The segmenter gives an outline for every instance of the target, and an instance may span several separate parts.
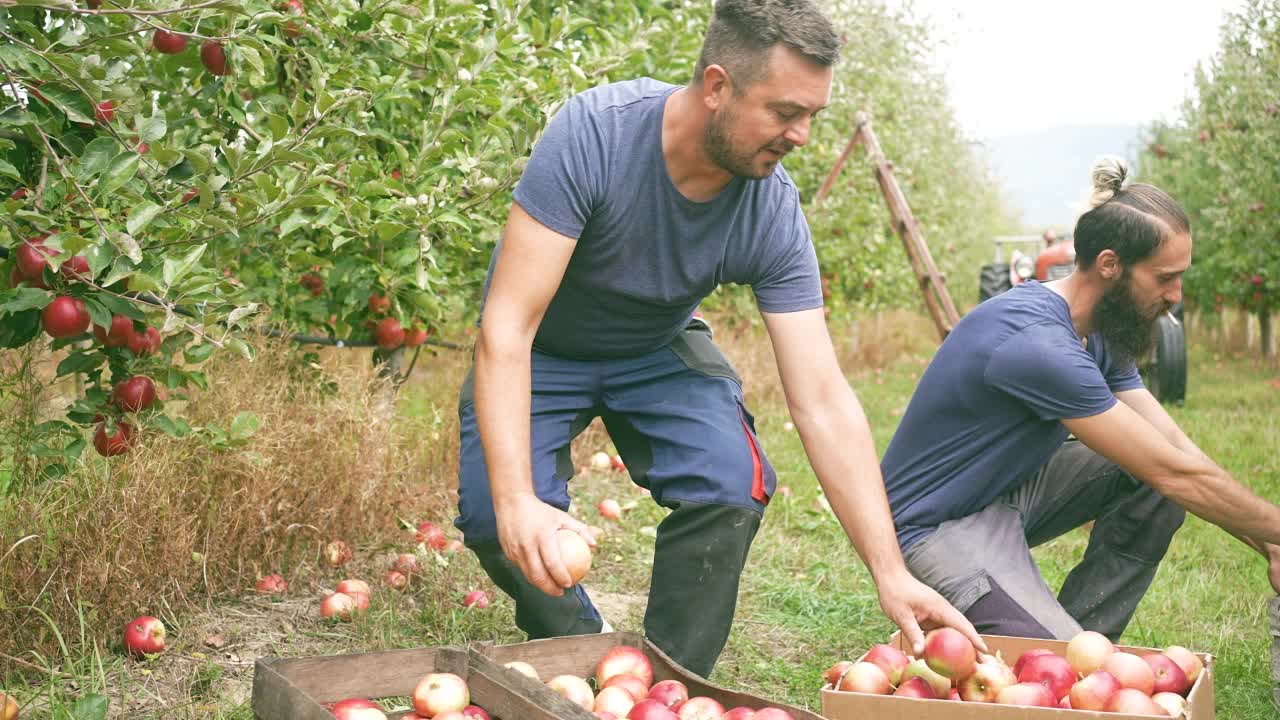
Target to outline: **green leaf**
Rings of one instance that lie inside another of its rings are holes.
[[[178,280],[186,275],[206,250],[207,244],[202,244],[191,249],[181,258],[165,257],[162,273],[163,281],[166,286],[171,286]]]
[[[163,211],[163,207],[151,202],[145,202],[134,207],[127,220],[126,227],[129,234],[137,234],[141,230],[151,223],[151,221]]]
[[[239,440],[244,440],[255,434],[260,427],[261,421],[259,417],[254,413],[245,411],[236,415],[231,424],[229,431],[230,436],[234,439]]]
[[[102,364],[105,357],[101,352],[93,351],[91,352],[76,352],[68,356],[59,363],[56,371],[57,377],[78,373],[83,373]]]
[[[238,338],[233,338],[227,341],[227,347],[239,353],[247,360],[253,362],[255,354],[253,347],[243,340]]]
[[[91,125],[95,123],[93,106],[89,100],[77,90],[53,83],[45,83],[39,87],[40,94],[49,102],[65,113],[70,121]]]
[[[395,237],[408,230],[408,226],[400,223],[390,222],[380,222],[374,225],[374,230],[379,240],[385,242]]]
[[[284,238],[297,228],[305,226],[309,224],[309,220],[302,212],[294,212],[284,219],[280,224],[279,238]]]
[[[77,172],[78,178],[87,179],[101,173],[109,166],[111,159],[119,153],[119,144],[109,136],[97,137],[86,146],[80,157],[80,165]]]
[[[140,157],[136,152],[126,151],[115,156],[110,164],[97,188],[99,198],[106,198],[134,178],[137,172]]]
[[[92,694],[79,698],[70,710],[74,720],[105,720],[109,705],[108,697],[98,694]]]
[[[189,346],[183,350],[186,361],[193,364],[198,364],[203,362],[209,358],[215,350],[215,346],[209,343],[201,343],[203,344]]]
[[[141,263],[142,259],[141,249],[135,239],[129,234],[119,231],[111,233],[110,238],[113,245],[128,258],[136,264]]]
[[[0,323],[0,347],[9,349],[21,347],[35,338],[41,329],[41,314],[39,310],[33,309],[22,312],[6,315]]]
[[[139,130],[139,134],[144,141],[153,142],[162,138],[167,134],[167,124],[165,116],[162,112],[157,112],[157,114],[143,121]]]
[[[106,306],[101,303],[97,297],[91,297],[86,299],[85,304],[92,324],[107,328],[111,327],[112,313]]]
[[[20,181],[23,180],[18,170],[10,163],[0,158],[0,175],[4,175]]]
[[[49,291],[35,288],[21,287],[8,291],[0,292],[0,300],[4,300],[0,309],[8,313],[17,313],[32,309],[42,309],[53,301],[53,294]],[[7,318],[4,322],[10,322]]]

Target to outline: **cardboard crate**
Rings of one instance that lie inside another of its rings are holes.
[[[1150,720],[1148,716],[1052,708],[1040,708],[911,698],[836,691],[827,686],[822,689],[823,717],[833,720],[1011,720]],[[1065,657],[1067,642],[991,635],[982,635],[992,654],[999,652],[1011,668],[1025,651],[1036,648],[1045,648]],[[1189,720],[1214,720],[1213,659],[1210,654],[1196,653],[1206,665],[1188,695]],[[899,632],[890,637],[889,644],[909,654],[910,650]],[[1161,650],[1117,645],[1117,650],[1141,655]]]
[[[754,708],[775,707],[787,711],[797,720],[823,720],[819,715],[803,709],[714,685],[682,667],[641,635],[629,631],[545,639],[507,645],[481,645],[476,649],[499,665],[516,660],[526,662],[535,668],[544,682],[557,675],[572,674],[590,680],[594,676],[597,663],[612,647],[628,645],[643,649],[654,669],[654,682],[669,679],[679,680],[687,686],[690,696],[707,696],[720,702],[727,710],[739,706]],[[515,671],[503,669],[515,678],[510,681],[539,698],[546,694],[559,696],[556,692]],[[578,709],[579,713],[565,720],[596,720],[591,713]]]
[[[263,720],[332,720],[333,715],[321,705],[350,697],[374,699],[411,695],[419,680],[430,672],[451,672],[463,678],[468,682],[472,703],[484,708],[496,720],[563,720],[580,716],[581,709],[556,693],[535,698],[508,683],[511,672],[480,655],[458,648],[440,647],[290,659],[267,657],[256,661],[251,704],[256,718]],[[407,710],[387,714],[392,719],[408,714]]]

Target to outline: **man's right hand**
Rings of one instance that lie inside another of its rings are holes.
[[[571,577],[561,558],[555,535],[557,530],[564,528],[577,532],[594,551],[596,544],[594,537],[585,524],[566,513],[544,502],[531,493],[521,493],[503,501],[496,501],[494,506],[500,543],[506,557],[518,567],[530,583],[548,595],[558,596],[573,585]]]

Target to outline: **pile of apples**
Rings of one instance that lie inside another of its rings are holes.
[[[1039,707],[1050,707],[1166,717],[1185,717],[1190,712],[1186,696],[1204,668],[1202,660],[1188,649],[1174,645],[1160,653],[1134,654],[1117,650],[1109,639],[1095,631],[1083,631],[1069,641],[1065,658],[1043,647],[1026,651],[1011,669],[1000,656],[980,653],[961,632],[948,627],[928,633],[922,658],[914,658],[887,644],[874,645],[859,662],[839,661],[824,673],[824,681],[834,690],[874,694]]]
[[[557,675],[545,684],[602,720],[794,720],[792,715],[778,708],[753,709],[746,707],[725,708],[720,702],[705,696],[690,697],[688,687],[679,680],[669,679],[654,683],[653,666],[643,650],[632,646],[620,645],[609,650],[598,662],[594,677],[596,691],[585,678],[574,675]],[[504,665],[541,683],[537,670],[523,661],[512,661]]]
[[[451,673],[428,673],[418,682],[412,696],[413,712],[402,716],[402,720],[493,720],[486,710],[471,703],[469,686],[462,677]],[[339,720],[387,720],[387,716],[379,706],[366,698],[352,697],[324,706]]]

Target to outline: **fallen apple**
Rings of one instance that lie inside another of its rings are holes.
[[[611,458],[607,453],[600,451],[602,452],[597,452],[592,455],[590,461],[591,469],[599,471],[605,471],[610,469],[611,465]]]
[[[384,583],[389,587],[396,590],[403,590],[408,586],[409,582],[408,576],[396,570],[389,570],[384,577]]]
[[[143,615],[136,618],[126,625],[123,636],[124,645],[129,652],[138,656],[162,652],[166,646],[166,628],[160,620],[152,616]]]
[[[474,590],[466,595],[463,601],[463,606],[469,608],[473,607],[481,609],[487,608],[489,604],[489,598],[486,592],[482,590]]]
[[[470,695],[468,686],[464,679],[452,673],[430,673],[423,677],[415,687],[412,696],[412,703],[416,712],[430,718],[452,711],[460,712],[470,704]]]
[[[417,556],[411,553],[400,553],[392,562],[391,569],[407,576],[415,574],[419,571],[419,566]]]
[[[350,547],[343,540],[333,540],[324,547],[324,557],[331,566],[337,567],[343,565],[351,559],[352,555]]]
[[[357,579],[344,579],[335,587],[336,592],[348,594],[358,593],[371,594],[371,588],[365,581]]]
[[[0,692],[0,720],[17,720],[18,717],[19,707],[13,696],[4,692]]]
[[[281,575],[277,574],[269,574],[261,578],[257,583],[255,588],[258,593],[267,594],[281,594],[287,591],[287,583]]]
[[[621,457],[615,454],[610,459],[610,464],[613,470],[617,472],[626,472],[626,466]]]
[[[446,548],[448,544],[448,540],[443,530],[432,523],[424,521],[417,526],[416,537],[417,542],[438,550],[442,550]]]
[[[320,606],[320,615],[325,619],[334,618],[340,620],[349,620],[357,611],[357,601],[349,595],[334,592],[330,594],[323,599]]]
[[[616,521],[620,519],[622,512],[621,507],[617,501],[612,499],[605,499],[598,504],[597,509],[601,516],[607,519]]]

